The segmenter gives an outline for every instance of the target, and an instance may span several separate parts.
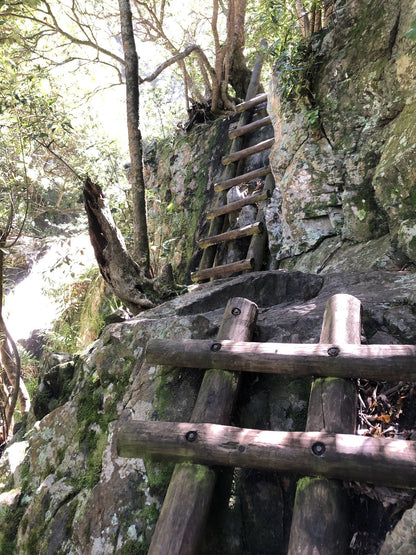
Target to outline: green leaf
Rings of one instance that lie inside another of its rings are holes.
[[[416,19],[414,19],[411,25],[411,27],[409,31],[407,32],[405,36],[410,39],[416,41]]]

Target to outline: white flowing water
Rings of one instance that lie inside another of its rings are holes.
[[[12,290],[5,298],[4,313],[8,329],[11,335],[15,340],[27,338],[34,329],[49,329],[53,320],[59,316],[60,308],[58,300],[47,294],[48,290],[55,289],[63,285],[75,281],[77,277],[89,268],[96,265],[93,251],[88,234],[54,240],[46,252],[34,265],[29,275]]]

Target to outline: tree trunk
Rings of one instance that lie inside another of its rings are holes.
[[[135,256],[139,266],[139,272],[150,278],[150,260],[146,213],[145,188],[143,172],[142,151],[142,140],[139,125],[139,84],[138,61],[133,32],[131,7],[129,0],[119,0],[121,32],[125,61],[127,118],[128,138],[131,164],[130,173],[131,193],[132,191]]]
[[[151,281],[144,277],[138,265],[127,252],[123,238],[114,221],[110,210],[105,202],[103,193],[100,187],[87,178],[83,190],[85,207],[88,217],[90,238],[101,274],[118,298],[135,314],[144,309],[155,306],[145,295],[145,289],[153,290]]]

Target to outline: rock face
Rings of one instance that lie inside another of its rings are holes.
[[[364,310],[364,333],[369,342],[416,342],[415,292],[416,276],[406,272],[375,272],[320,275],[278,270],[251,274],[200,285],[192,291],[128,321],[109,325],[98,340],[76,362],[69,400],[45,416],[9,447],[1,459],[1,551],[17,553],[72,554],[146,553],[173,465],[118,457],[115,448],[116,431],[130,418],[181,421],[189,419],[204,371],[148,365],[145,359],[146,342],[151,338],[214,338],[229,298],[243,295],[258,304],[259,312],[254,341],[264,341],[318,343],[325,303],[331,295],[344,292],[355,295],[362,301]],[[234,475],[232,496],[226,504],[215,501],[208,530],[202,542],[201,553],[285,553],[297,477],[238,469]],[[246,373],[232,424],[253,428],[281,430],[304,430],[311,379]],[[368,506],[379,516],[377,537],[382,538],[392,523],[393,507],[383,508],[383,493],[377,492],[381,501],[373,501],[378,488],[368,488],[371,493],[363,504],[356,502],[356,506]],[[351,529],[364,543],[363,516],[358,510]],[[215,499],[223,499],[219,490]],[[12,543],[16,534],[17,546]]]
[[[346,248],[354,243],[373,243],[378,256],[363,267],[401,267],[404,256],[416,260],[416,211],[414,199],[416,172],[413,161],[416,147],[415,123],[416,105],[416,43],[405,36],[414,18],[414,1],[402,0],[388,6],[381,0],[368,3],[336,1],[334,19],[329,27],[313,38],[311,53],[304,63],[313,66],[313,77],[309,85],[311,96],[303,101],[282,98],[282,75],[277,73],[272,76],[269,94],[269,110],[274,121],[276,142],[271,155],[272,166],[276,181],[274,198],[267,213],[272,268],[281,261],[316,249],[315,260],[308,270],[333,271],[331,256],[342,246],[344,260],[348,259]],[[317,114],[320,120],[313,127],[310,123]]]

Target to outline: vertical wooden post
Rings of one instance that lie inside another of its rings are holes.
[[[151,542],[148,555],[190,555],[195,553],[203,531],[209,508],[216,477],[214,470],[207,466],[183,463],[176,465]],[[201,423],[228,424],[236,397],[240,381],[240,374],[222,370],[213,369],[206,371],[190,422]],[[229,300],[222,321],[217,337],[218,340],[228,339],[248,342],[252,336],[257,315],[257,306],[249,300],[238,297]],[[190,435],[188,441],[196,440]]]
[[[289,544],[288,555],[341,555],[347,553],[349,545],[348,512],[348,504],[340,482],[319,477],[313,478],[306,477],[299,480],[296,495]],[[356,403],[357,399],[355,385],[350,381],[338,378],[316,379],[312,386],[309,404],[306,431],[324,431],[337,433],[354,434],[356,429]],[[339,293],[328,300],[325,312],[320,342],[336,345],[361,343],[361,302],[353,296]]]

